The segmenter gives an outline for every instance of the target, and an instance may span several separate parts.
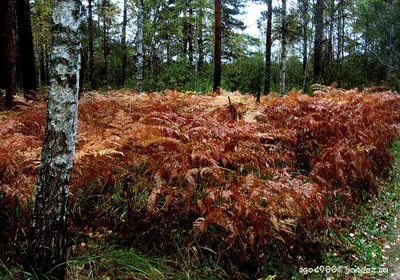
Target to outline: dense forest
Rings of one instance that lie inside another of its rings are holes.
[[[1,0],[0,9],[0,279],[278,279],[372,279],[400,275],[400,110],[399,1],[357,0],[274,1],[208,0],[87,0]],[[263,9],[257,22],[261,37],[254,37],[246,33],[245,14],[248,5]]]
[[[248,1],[238,0],[214,1],[197,0],[155,1],[109,0],[99,1],[83,1],[81,13],[82,54],[81,87],[90,90],[94,89],[127,88],[148,92],[169,89],[185,91],[210,92],[220,86],[229,91],[237,90],[254,94],[272,91],[284,94],[295,88],[308,92],[310,84],[317,83],[329,85],[334,83],[343,88],[364,88],[374,85],[385,85],[397,89],[399,85],[400,46],[398,17],[400,8],[399,1],[353,1],[323,0],[275,1],[258,1],[260,9],[266,7],[258,21],[261,36],[257,38],[244,33],[246,26],[243,20]],[[50,60],[52,47],[51,34],[51,21],[52,1],[17,1],[10,0],[2,2],[3,23],[1,33],[3,42],[1,51],[3,60],[1,70],[12,76],[6,62],[15,62],[12,67],[16,87],[35,89],[36,83],[40,88],[49,85]],[[23,79],[29,75],[31,81]]]

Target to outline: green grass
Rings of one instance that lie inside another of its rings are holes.
[[[91,279],[147,279],[151,280],[164,279],[168,279],[173,270],[166,266],[165,260],[146,257],[132,249],[126,249],[102,243],[98,243],[90,242],[90,244],[82,243],[77,246],[70,247],[69,257],[67,264],[67,270],[66,279],[70,280]],[[39,280],[39,278],[23,270],[19,267],[8,268],[3,262],[0,262],[0,280],[17,280],[21,279],[30,280]],[[45,275],[43,280],[47,280]]]
[[[396,258],[400,256],[399,246],[396,246],[396,240],[400,232],[398,220],[400,216],[400,141],[396,141],[392,148],[392,153],[395,157],[395,161],[389,182],[381,182],[381,190],[377,198],[371,198],[349,215],[352,221],[352,226],[348,229],[343,229],[340,233],[329,232],[329,241],[323,254],[323,266],[342,267],[343,272],[348,273],[333,273],[327,274],[334,279],[336,278],[341,279],[344,274],[355,276],[359,279],[363,277],[368,278],[388,278],[393,270],[393,265],[400,263]],[[326,273],[323,275],[314,274],[308,275],[308,279],[324,279],[327,275]],[[381,270],[383,273],[374,273],[366,271],[365,269],[374,269],[377,271]],[[356,267],[365,271],[359,271],[355,271]],[[390,272],[384,272],[387,268]]]
[[[78,244],[70,249],[66,279],[104,279],[108,280],[113,279],[149,279],[153,280],[162,279],[174,279],[178,280],[191,279],[229,279],[228,275],[216,263],[212,257],[208,259],[202,254],[206,251],[215,255],[215,253],[206,248],[197,246],[197,244],[187,247],[182,247],[182,244],[176,244],[178,249],[176,255],[172,256],[163,256],[156,258],[146,256],[131,248],[125,248],[107,244],[108,239],[112,240],[111,235],[100,241]],[[198,258],[202,259],[201,263]]]
[[[70,259],[68,262],[67,279],[150,279],[154,280],[159,279],[167,279],[172,270],[166,267],[163,260],[146,257],[132,249],[121,248],[114,246],[109,246],[106,244],[91,243],[87,244],[82,243],[72,247],[70,253]]]

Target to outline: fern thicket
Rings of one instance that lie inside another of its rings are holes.
[[[169,231],[184,224],[191,226],[192,240],[198,240],[211,247],[215,245],[215,228],[220,228],[219,234],[224,237],[221,254],[235,253],[244,260],[277,240],[293,245],[309,231],[317,231],[334,225],[342,213],[330,209],[331,216],[326,216],[327,210],[339,196],[343,205],[350,205],[368,195],[378,193],[377,178],[384,175],[391,168],[392,158],[387,148],[399,134],[400,122],[400,97],[391,92],[371,93],[333,89],[325,89],[312,97],[293,92],[285,97],[265,96],[257,106],[253,97],[237,94],[214,97],[184,94],[171,91],[141,95],[124,92],[114,92],[103,95],[96,94],[82,101],[79,111],[79,131],[72,183],[72,229],[86,226],[123,229],[123,236],[137,236],[135,242],[142,243],[154,239],[151,224],[164,225]],[[44,104],[11,113],[0,119],[0,180],[3,191],[9,198],[17,195],[31,199],[38,170],[37,166],[44,129]],[[110,208],[98,207],[102,202],[108,201]],[[118,201],[118,207],[111,206]]]

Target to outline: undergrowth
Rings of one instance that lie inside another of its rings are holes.
[[[296,279],[325,279],[328,277],[331,279],[341,279],[345,278],[352,279],[356,276],[356,279],[394,279],[394,272],[399,273],[400,253],[400,232],[399,228],[400,198],[400,142],[398,139],[390,149],[395,159],[393,168],[388,181],[380,181],[379,196],[369,198],[347,212],[351,223],[348,227],[337,230],[328,229],[321,243],[322,256],[321,261],[318,265],[299,268],[294,277]],[[306,268],[311,268],[317,270],[307,273]]]
[[[326,88],[311,97],[294,91],[283,98],[272,95],[263,97],[257,106],[253,97],[234,93],[215,97],[167,91],[163,93],[136,94],[129,91],[108,92],[102,95],[94,93],[82,100],[79,111],[79,131],[71,189],[71,224],[70,229],[72,244],[82,236],[95,241],[106,235],[113,236],[115,243],[125,247],[134,247],[151,257],[164,256],[178,260],[177,269],[189,271],[211,271],[222,277],[241,279],[279,275],[275,264],[297,267],[280,278],[293,277],[300,266],[321,264],[328,254],[351,253],[358,248],[346,247],[349,252],[321,252],[321,246],[329,239],[336,238],[338,244],[344,243],[342,230],[352,226],[351,213],[356,205],[368,205],[385,192],[381,180],[389,176],[393,161],[389,149],[395,138],[399,136],[400,120],[400,97],[391,92],[369,93]],[[44,128],[45,104],[37,104],[31,108],[2,114],[0,118],[0,145],[1,221],[5,226],[1,245],[7,264],[22,258],[13,249],[16,241],[22,249],[25,230],[30,212],[28,204],[33,201]]]

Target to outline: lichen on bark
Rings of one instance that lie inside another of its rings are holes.
[[[51,270],[47,277],[63,278],[65,273],[67,248],[66,243],[68,224],[68,216],[69,186],[71,175],[77,130],[77,117],[79,86],[80,49],[80,13],[81,3],[77,0],[58,0],[54,2],[52,22],[53,38],[53,49],[51,63],[51,87],[48,99],[46,122],[46,130],[36,194],[36,199],[30,236],[28,255],[26,266],[27,270],[33,270],[40,278]]]

